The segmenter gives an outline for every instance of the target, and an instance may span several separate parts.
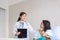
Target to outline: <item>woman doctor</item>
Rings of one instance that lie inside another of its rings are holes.
[[[31,25],[25,20],[27,15],[25,12],[21,12],[17,21],[14,27],[14,32],[15,36],[17,36],[21,34],[21,32],[18,32],[17,29],[20,28],[20,29],[25,28],[27,29],[27,38],[23,38],[23,40],[29,40],[30,31],[33,35],[34,33],[34,31]]]

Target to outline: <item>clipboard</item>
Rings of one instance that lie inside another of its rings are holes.
[[[18,32],[22,32],[20,33],[22,34],[18,35],[18,38],[27,38],[27,29],[17,29]]]

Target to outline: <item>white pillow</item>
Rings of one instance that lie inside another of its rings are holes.
[[[60,26],[55,26],[57,27],[53,27],[52,30],[54,38],[57,38],[55,39],[60,40]]]

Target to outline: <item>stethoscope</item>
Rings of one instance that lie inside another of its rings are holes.
[[[19,29],[20,27],[23,28],[24,26],[24,22],[20,22],[19,25]],[[26,25],[28,26],[27,22],[25,20]]]

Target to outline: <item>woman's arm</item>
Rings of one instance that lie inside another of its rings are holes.
[[[21,34],[21,32],[16,32],[15,36],[16,34],[17,36]]]
[[[17,25],[18,27],[17,22],[14,26],[13,30],[13,34],[16,35],[17,29]]]
[[[34,34],[35,31],[32,26],[28,23],[28,29],[30,33]]]
[[[17,23],[14,25],[13,34],[16,36],[20,35],[20,32],[17,31],[18,23]]]

